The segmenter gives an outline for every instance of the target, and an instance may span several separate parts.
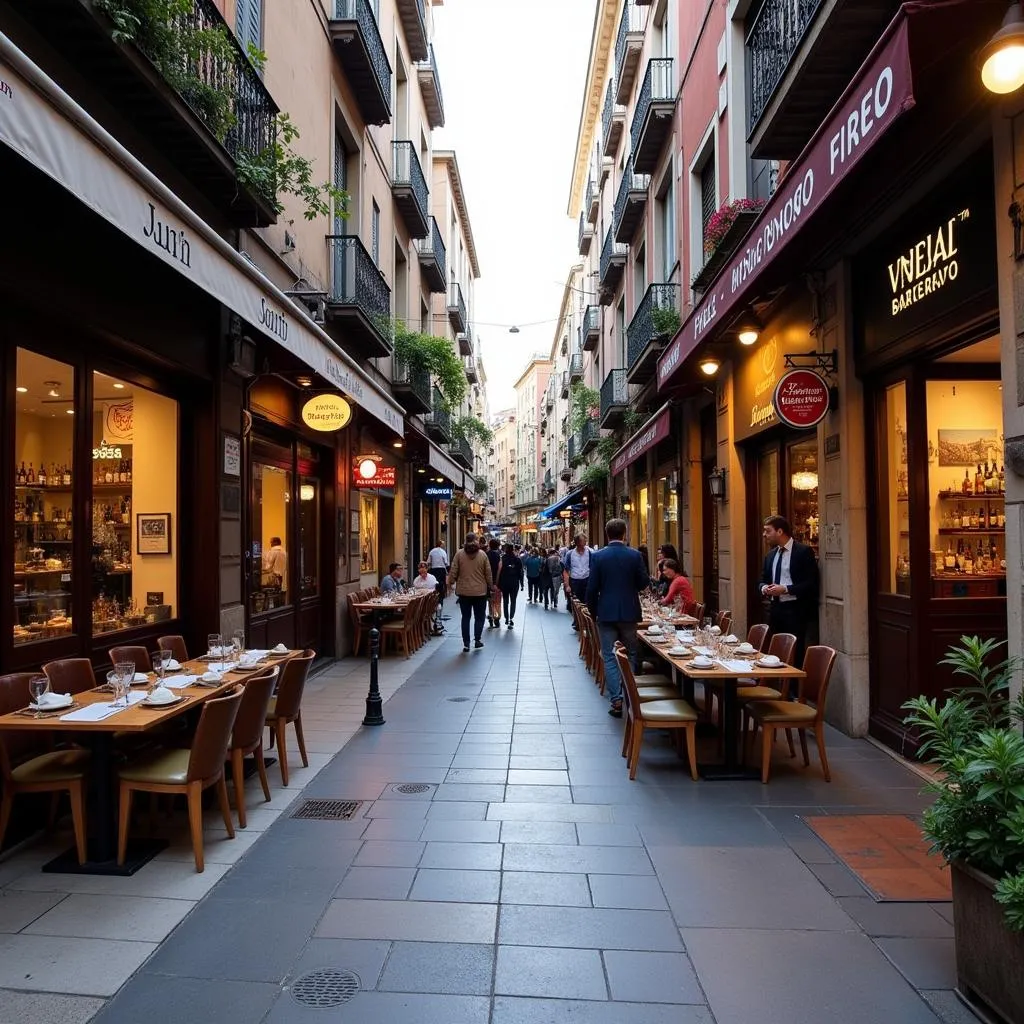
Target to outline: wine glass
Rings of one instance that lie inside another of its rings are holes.
[[[222,649],[223,643],[221,634],[217,633],[208,634],[207,642],[208,646],[207,655],[209,660],[214,660],[222,655]]]
[[[154,669],[158,679],[158,684],[162,687],[169,663],[174,658],[171,651],[160,650],[155,653],[153,660]]]
[[[241,656],[245,651],[245,630],[241,628],[233,631],[233,645],[238,655]]]
[[[41,711],[39,707],[39,702],[42,695],[50,690],[50,683],[48,677],[44,675],[37,676],[32,676],[29,681],[29,689],[31,697],[36,707],[36,718],[41,717]]]
[[[126,660],[122,660],[115,663],[115,672],[118,678],[118,698],[114,700],[116,704],[118,699],[123,698],[124,706],[128,707],[128,694],[135,675],[136,667],[134,661]]]

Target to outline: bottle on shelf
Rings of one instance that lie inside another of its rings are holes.
[[[132,460],[128,459],[126,462],[126,482],[131,483],[132,481]]]
[[[63,484],[66,488],[72,486],[72,477],[70,465],[65,464],[63,471]]]
[[[30,485],[35,485],[37,481],[33,463],[30,460],[29,469],[27,475],[27,483]]]
[[[965,469],[965,473],[964,480],[961,486],[961,490],[964,495],[968,495],[972,493],[973,488],[970,479],[969,470]]]
[[[1005,510],[1001,505],[997,512],[997,518],[996,525],[998,529],[1003,530],[1005,529]]]
[[[944,560],[944,568],[948,571],[954,571],[956,567],[956,559],[953,551],[951,542],[948,542]]]
[[[974,494],[980,494],[984,493],[984,478],[983,476],[980,461],[977,465],[976,473],[974,479]]]
[[[38,483],[40,487],[47,487],[47,479],[45,463],[42,463],[38,475]]]
[[[105,469],[104,478],[104,482],[108,484],[114,482],[114,476],[112,468],[109,462],[108,462]]]
[[[17,472],[16,481],[17,485],[24,486],[27,482],[27,474],[23,460]]]
[[[998,472],[998,494],[1005,494],[1005,469],[1004,464],[1001,464]]]
[[[965,551],[964,562],[964,572],[969,575],[974,573],[974,558],[972,548],[969,541]]]
[[[978,514],[972,509],[970,513],[969,524],[967,528],[974,530],[978,530],[979,521]]]

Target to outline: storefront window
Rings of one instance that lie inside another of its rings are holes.
[[[318,577],[319,557],[319,481],[313,476],[300,476],[299,498],[299,569],[301,597],[315,596],[319,591]]]
[[[18,645],[73,634],[75,611],[72,601],[73,486],[76,481],[73,462],[75,373],[73,367],[20,348],[17,353],[16,388],[14,539],[14,645]]]
[[[678,496],[676,491],[672,488],[670,478],[666,476],[658,478],[656,495],[657,504],[656,508],[657,520],[657,544],[677,544],[678,534],[677,526],[678,520]]]
[[[171,618],[177,602],[177,546],[174,542],[177,506],[178,405],[168,398],[97,371],[93,375],[93,399],[91,441],[92,537],[91,554],[93,635],[99,635]]]
[[[819,531],[819,509],[818,450],[816,437],[788,446],[788,457],[790,472],[790,495],[789,506],[795,539],[813,548],[817,556]]]
[[[279,465],[260,461],[254,458],[252,464],[252,481],[253,493],[251,534],[252,538],[253,578],[250,597],[252,613],[258,614],[288,605],[291,601],[291,582],[289,578],[289,551],[291,547],[291,513],[292,473]]]
[[[1005,516],[1002,432],[1002,396],[997,382],[976,380],[942,381],[931,380],[926,383],[929,467],[930,545],[933,578],[932,597],[996,596],[1005,584]]]
[[[885,428],[884,441],[879,447],[879,470],[883,486],[882,493],[888,496],[887,508],[881,525],[883,532],[888,534],[887,541],[881,545],[880,554],[883,560],[879,577],[882,589],[889,593],[910,595],[909,501],[906,384],[901,382],[887,388],[883,397]]]

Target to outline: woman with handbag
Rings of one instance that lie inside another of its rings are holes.
[[[452,562],[447,581],[449,589],[454,588],[461,613],[463,652],[470,651],[469,624],[472,614],[474,627],[474,646],[478,649],[483,647],[482,636],[488,599],[493,587],[493,576],[487,554],[480,549],[475,532],[466,535],[464,547],[457,552]]]

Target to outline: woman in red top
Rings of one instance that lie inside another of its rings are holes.
[[[667,594],[659,603],[663,606],[671,606],[678,600],[684,606],[694,601],[694,593],[691,582],[683,573],[678,562],[672,559],[666,559],[662,567],[662,571],[665,577],[669,582],[669,588]]]

